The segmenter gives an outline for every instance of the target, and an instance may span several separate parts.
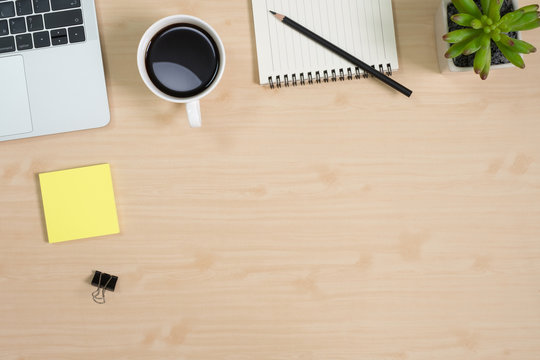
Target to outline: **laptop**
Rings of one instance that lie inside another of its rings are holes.
[[[10,140],[101,127],[109,124],[110,118],[94,0],[0,0],[0,141]]]

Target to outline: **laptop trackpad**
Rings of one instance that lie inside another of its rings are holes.
[[[31,118],[24,65],[22,56],[13,56],[0,59],[0,136],[4,136],[13,135],[31,132],[32,128]]]

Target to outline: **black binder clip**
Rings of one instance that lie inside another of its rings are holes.
[[[105,304],[105,291],[114,291],[119,277],[98,271],[96,271],[91,282],[92,286],[96,286],[96,290],[92,293],[92,297],[95,302],[99,304]]]

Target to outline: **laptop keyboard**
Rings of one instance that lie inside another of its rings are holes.
[[[0,0],[0,54],[12,52],[21,52],[27,50],[84,42],[86,38],[85,34],[80,0],[20,0],[12,1]]]

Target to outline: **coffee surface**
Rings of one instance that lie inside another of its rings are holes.
[[[166,94],[174,97],[183,98],[195,96],[207,89],[214,81],[218,72],[220,59],[218,48],[211,36],[202,29],[190,24],[176,24],[162,30],[151,40],[146,53],[146,68],[149,76],[156,87]]]

